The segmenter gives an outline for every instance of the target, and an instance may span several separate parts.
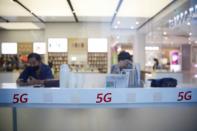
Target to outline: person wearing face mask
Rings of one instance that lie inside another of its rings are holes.
[[[124,69],[132,69],[133,67],[132,61],[132,57],[129,53],[125,51],[121,51],[118,55],[118,64],[114,65],[112,65],[111,69],[111,73],[114,74],[120,74],[123,68]]]
[[[44,64],[43,62],[42,64],[42,60],[40,55],[36,53],[32,53],[28,55],[28,62],[29,66],[26,67],[19,76],[17,80],[17,84],[22,85],[30,85],[43,84],[45,80],[53,79],[52,71],[51,70],[49,66]]]

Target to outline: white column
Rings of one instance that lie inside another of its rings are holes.
[[[140,64],[141,68],[141,70],[144,70],[145,68],[145,34],[139,33],[137,32],[135,35],[135,40],[133,44],[133,59],[134,63],[136,63]]]

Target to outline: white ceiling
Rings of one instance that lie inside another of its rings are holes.
[[[117,14],[118,17],[143,17],[147,18],[151,17],[157,13],[171,2],[174,0],[124,0],[120,8],[120,9]]]
[[[0,0],[0,16],[4,16],[2,17],[6,16],[8,17],[13,16],[11,17],[15,16],[13,17],[24,16],[31,16],[31,14],[22,8],[22,7],[11,0]]]
[[[118,4],[119,0],[71,0],[73,7],[74,8],[77,15],[78,16],[95,17],[112,17],[115,11]]]
[[[72,13],[68,5],[66,0],[18,0],[34,13],[38,16],[72,16]]]
[[[70,0],[76,14],[80,22],[111,22],[115,12],[118,14],[114,22],[121,20],[125,25],[121,24],[120,28],[127,28],[129,29],[131,25],[126,23],[136,23],[135,19],[139,20],[140,24],[135,26],[136,27],[140,26],[146,19],[151,17],[172,1],[173,0],[123,0],[123,1],[118,12],[116,12],[117,7],[121,0]],[[67,0],[17,0],[39,17],[46,22],[75,22],[73,15],[73,13],[70,8],[68,4]],[[1,16],[12,22],[38,22],[39,20],[34,17],[31,13],[26,10],[16,2],[9,0],[0,0],[0,16]]]
[[[124,0],[121,5],[119,11],[117,12],[117,16],[115,20],[114,19],[113,27],[117,27],[118,25],[118,28],[129,29],[136,29],[138,28],[145,22],[150,18],[154,16],[156,14],[173,1],[174,0]],[[118,24],[118,21],[120,21],[120,24]]]

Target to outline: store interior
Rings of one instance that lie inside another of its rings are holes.
[[[195,89],[197,84],[197,0],[0,0],[0,86],[3,83],[10,83],[15,86],[1,89],[1,91],[7,91],[4,95],[6,100],[18,91],[29,91],[29,103],[20,103],[15,107],[8,107],[14,103],[10,103],[5,107],[6,104],[1,101],[0,105],[5,106],[0,108],[0,131],[38,131],[79,131],[105,131],[126,131],[130,130],[135,131],[197,131],[196,123],[197,117],[195,101],[178,101],[175,95],[180,95],[182,91],[192,89],[193,93],[190,97],[196,99]],[[32,52],[40,54],[44,63],[50,66],[55,79],[59,79],[60,65],[67,64],[70,70],[73,74],[78,74],[78,78],[72,83],[76,82],[78,90],[73,88],[55,88],[31,87],[16,87],[16,80],[21,72],[28,64],[27,55]],[[109,88],[105,88],[106,76],[111,74],[110,70],[113,65],[118,63],[118,54],[122,51],[127,51],[132,57],[133,63],[140,65],[143,88],[130,88],[130,92],[123,93],[129,88],[116,90],[112,89],[117,95],[110,98],[115,99],[117,103],[102,103],[99,105],[90,102],[94,99],[94,95],[89,92],[94,91],[97,93],[108,92]],[[164,77],[170,77],[174,78],[178,81],[177,88],[151,88],[149,79],[159,79]],[[153,69],[155,58],[159,63],[159,68]],[[86,103],[81,103],[82,95],[87,99]],[[153,96],[150,92],[147,96],[142,93],[149,91],[154,91]],[[162,97],[163,92],[171,94]],[[125,103],[121,103],[120,98],[124,98]],[[67,98],[65,91],[71,99],[60,99]],[[42,103],[37,99],[42,97],[43,103]],[[38,105],[30,103],[35,100]],[[139,99],[146,103],[138,103]],[[151,99],[151,102],[147,101],[147,97]],[[43,92],[44,95],[39,95]],[[172,99],[176,101],[169,101]]]
[[[68,64],[72,72],[95,73],[110,73],[110,69],[113,64],[117,64],[117,56],[119,52],[124,50],[128,52],[132,55],[134,63],[140,63],[142,70],[149,72],[154,72],[153,68],[154,58],[158,59],[160,64],[160,68],[157,72],[188,72],[192,73],[191,78],[197,77],[195,73],[197,62],[197,36],[196,27],[197,6],[195,0],[163,0],[159,1],[155,0],[148,2],[144,0],[143,2],[125,0],[91,1],[80,1],[74,0],[70,1],[58,0],[58,2],[54,0],[49,2],[46,0],[40,1],[10,0],[0,0],[0,41],[1,45],[0,50],[0,69],[1,73],[7,73],[12,74],[21,72],[27,65],[27,55],[32,52],[38,53],[42,56],[44,63],[49,64],[56,78],[58,79],[60,67],[61,64]]]

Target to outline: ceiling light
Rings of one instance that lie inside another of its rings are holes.
[[[189,36],[188,40],[191,41],[191,38]]]
[[[197,78],[197,74],[195,74],[194,77]]]
[[[197,44],[197,41],[195,41],[195,44]]]
[[[119,28],[117,27],[119,26],[114,26],[115,29]]]
[[[185,15],[187,15],[187,13],[189,12],[185,11]]]
[[[189,35],[190,36],[193,34],[190,32]]]
[[[41,29],[43,25],[42,24],[38,24],[30,22],[7,22],[9,23],[5,22],[1,22],[0,25],[0,27],[8,30],[22,30],[37,29]]]
[[[187,22],[187,25],[190,26],[192,24],[189,22]]]
[[[163,35],[167,35],[167,32],[163,32]]]
[[[168,40],[168,37],[164,37],[165,40]]]
[[[179,20],[179,15],[178,16],[177,14],[176,19]]]
[[[194,8],[192,7],[188,9],[190,10],[188,11],[193,12]]]
[[[197,9],[197,3],[195,6],[195,9]]]
[[[136,21],[136,25],[139,25],[139,23],[140,22]]]
[[[116,36],[117,39],[121,38],[119,37],[121,36]]]
[[[180,13],[181,19],[183,17],[183,13]]]
[[[117,21],[118,26],[120,23],[120,21]]]
[[[130,29],[134,29],[133,25],[132,27],[131,25]]]

